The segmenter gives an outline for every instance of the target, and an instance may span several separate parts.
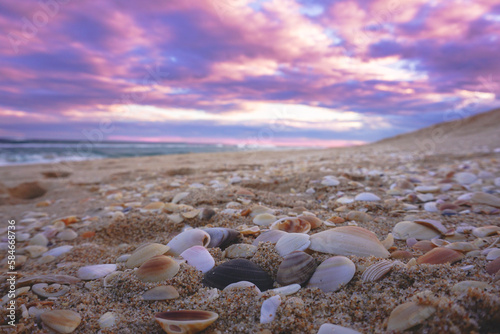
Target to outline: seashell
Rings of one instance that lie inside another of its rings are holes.
[[[407,239],[406,238],[406,242],[407,246],[412,247],[418,242],[418,240],[412,237]]]
[[[397,223],[394,227],[392,232],[395,239],[400,240],[405,240],[409,238],[414,238],[420,240],[429,240],[436,237],[440,236],[440,233],[429,227],[414,222],[408,221],[404,221]]]
[[[175,224],[179,224],[183,222],[184,221],[184,217],[177,213],[173,213],[175,214],[171,214],[167,215],[168,219],[173,223]]]
[[[116,260],[117,263],[120,263],[128,261],[129,257],[130,259],[131,254],[123,254],[119,256]]]
[[[391,313],[388,320],[387,331],[403,331],[410,328],[422,323],[433,314],[435,313],[436,309],[430,306],[419,305],[413,302],[409,302],[400,305],[395,308]]]
[[[368,192],[364,192],[355,196],[354,200],[357,201],[379,201],[382,199],[376,195],[372,193]]]
[[[315,216],[315,215],[309,213],[307,214],[303,214],[297,217],[297,218],[305,220],[310,223],[311,229],[313,229],[317,228],[323,225],[323,221]]]
[[[417,265],[417,262],[415,258],[411,258],[406,265],[407,268],[410,268]]]
[[[202,282],[207,286],[219,289],[220,290],[224,289],[229,284],[245,280],[255,284],[262,292],[272,288],[273,284],[272,278],[262,269],[251,261],[244,259],[235,259],[226,262],[212,269],[205,274]]]
[[[499,226],[489,225],[490,226],[486,226],[475,228],[472,230],[472,234],[477,237],[479,238],[483,238],[488,236],[497,234],[498,231],[500,231],[500,227]]]
[[[32,286],[32,291],[39,296],[46,298],[53,297],[59,297],[65,295],[70,289],[68,286],[55,283],[49,286],[48,284],[44,283],[37,283]]]
[[[461,253],[448,248],[438,247],[433,249],[425,254],[417,258],[417,264],[440,264],[449,263],[451,264],[460,260],[465,256]]]
[[[194,209],[187,212],[181,213],[182,216],[187,219],[191,219],[196,217],[197,216],[201,213],[201,210],[199,209]]]
[[[447,248],[462,252],[462,253],[466,253],[474,250],[478,250],[478,247],[475,245],[471,243],[467,242],[453,242],[443,247]]]
[[[387,249],[391,248],[394,244],[394,238],[392,234],[393,233],[389,233],[386,238],[381,242],[383,246]]]
[[[437,207],[437,202],[428,202],[424,204],[424,210],[428,212],[439,212],[439,209]]]
[[[418,219],[414,220],[414,223],[420,224],[433,229],[442,234],[446,234],[448,230],[440,221],[428,219]]]
[[[492,261],[487,264],[485,268],[487,273],[491,275],[493,275],[497,274],[500,270],[500,257]]]
[[[260,289],[254,284],[250,282],[246,281],[240,281],[228,285],[222,290],[225,291],[230,291],[240,289],[245,289],[250,288],[255,291],[257,295],[260,295],[261,293]]]
[[[252,244],[256,246],[258,246],[259,242],[268,242],[276,244],[279,240],[282,237],[287,234],[286,232],[279,230],[270,230],[264,232],[257,237]]]
[[[36,245],[45,247],[48,245],[49,241],[45,235],[41,233],[39,233],[32,237],[29,242],[29,245]]]
[[[32,245],[24,247],[24,250],[28,252],[30,257],[32,258],[36,258],[41,256],[43,254],[48,251],[48,248],[44,246],[35,245]]]
[[[445,236],[445,239],[451,242],[456,241],[462,241],[467,240],[467,238],[466,234],[459,233],[455,232],[453,235],[449,235]]]
[[[492,286],[485,282],[468,280],[456,283],[451,289],[451,291],[457,294],[465,293],[466,292],[470,289],[490,290],[494,290]]]
[[[74,230],[70,229],[65,229],[57,234],[57,238],[61,240],[69,241],[77,238],[78,236],[78,235]]]
[[[440,239],[438,239],[435,238],[430,240],[430,242],[434,245],[440,247],[444,247],[450,244],[450,242],[446,240]]]
[[[268,226],[277,220],[276,216],[273,215],[268,213],[264,213],[258,215],[253,218],[253,223],[257,225],[264,226]]]
[[[290,295],[295,293],[299,291],[301,287],[301,285],[299,284],[290,284],[292,285],[288,285],[270,290],[277,294],[284,296]]]
[[[176,194],[173,198],[171,202],[171,203],[176,204],[178,203],[187,197],[191,193],[187,192],[183,192]]]
[[[424,194],[418,193],[416,196],[420,202],[428,202],[434,199],[434,195],[431,193]]]
[[[20,287],[22,288],[15,289],[13,292],[15,297],[13,298],[16,298],[22,295],[24,295],[28,293],[30,289],[30,287]],[[0,301],[0,306],[3,306],[12,300],[12,291],[8,291],[10,292],[4,296]]]
[[[276,221],[271,225],[270,229],[275,230],[281,230],[290,233],[306,233],[310,231],[311,227],[310,223],[308,221],[298,218],[290,217],[286,217]]]
[[[139,280],[143,282],[158,282],[171,279],[176,275],[180,268],[179,263],[172,258],[168,256],[162,255],[158,255],[143,263],[138,269],[135,273]]]
[[[326,324],[321,325],[317,334],[361,334],[361,333],[352,329],[351,329],[337,325],[330,324],[328,323],[324,323]]]
[[[264,301],[261,307],[260,319],[260,323],[262,324],[269,323],[273,321],[276,315],[276,312],[278,308],[281,303],[281,299],[280,295],[275,295]]]
[[[274,214],[274,210],[264,206],[263,206],[258,205],[251,208],[249,215],[253,218],[261,214]]]
[[[116,314],[113,312],[106,312],[99,318],[98,322],[99,326],[101,329],[113,327],[115,325],[117,318]]]
[[[230,246],[225,250],[225,257],[230,258],[249,258],[253,256],[257,251],[257,246],[252,245],[248,244],[234,244]]]
[[[479,257],[481,254],[482,253],[478,250],[475,250],[468,252],[464,255],[467,257]]]
[[[204,221],[209,221],[216,213],[213,209],[209,208],[202,208],[199,214],[198,213],[198,218]]]
[[[327,225],[328,226],[333,226],[344,223],[345,221],[342,217],[336,216],[332,216],[334,217],[329,218],[325,224],[328,223],[332,223]]]
[[[295,251],[302,251],[307,249],[311,243],[309,235],[301,233],[288,233],[280,238],[277,243],[275,247],[279,254],[283,257]]]
[[[198,245],[206,247],[209,245],[211,239],[209,234],[203,230],[199,229],[190,229],[192,230],[187,230],[174,237],[167,245],[171,249],[167,252],[172,255],[177,256],[187,249],[192,247]]]
[[[390,254],[380,242],[374,233],[361,227],[353,226],[342,226],[314,234],[310,238],[311,242],[310,249],[315,251],[339,255],[353,255],[363,257],[367,257],[372,256],[385,258],[389,257]]]
[[[394,262],[387,260],[382,260],[368,267],[363,273],[361,277],[362,281],[374,281],[378,280],[391,271],[394,265]]]
[[[69,310],[51,310],[41,314],[40,317],[42,321],[46,326],[55,331],[59,333],[71,333],[77,328],[81,321],[81,316],[76,312]]]
[[[179,310],[177,311],[168,311],[155,314],[155,320],[167,334],[194,334],[202,331],[218,319],[218,313],[201,310]]]
[[[477,180],[477,176],[474,174],[466,172],[462,172],[454,175],[454,178],[459,184],[464,185],[468,185],[475,182]]]
[[[322,185],[327,186],[336,186],[340,184],[340,181],[336,178],[333,176],[325,176],[321,182]]]
[[[393,252],[392,252],[390,257],[394,259],[410,259],[414,256],[413,255],[411,252],[402,250],[397,250]]]
[[[324,292],[333,292],[339,290],[341,286],[350,282],[354,275],[356,270],[354,263],[349,259],[343,256],[335,256],[326,260],[320,264],[310,279],[307,287],[316,287],[320,289]]]
[[[204,273],[213,268],[215,264],[215,261],[212,256],[205,247],[201,246],[193,246],[180,254],[180,256],[184,258],[187,262],[190,265],[203,272]]]
[[[428,240],[422,240],[420,241],[419,241],[412,246],[413,249],[418,250],[425,252],[427,252],[435,248],[437,246]]]
[[[500,249],[498,248],[494,248],[489,251],[486,257],[486,260],[490,260],[488,261],[494,260],[500,257]]]
[[[237,240],[240,234],[239,232],[233,229],[223,228],[207,228],[202,230],[207,233],[210,237],[210,241],[206,247],[209,248],[219,247],[219,248],[223,249],[232,243]]]
[[[358,211],[351,211],[346,215],[347,220],[353,220],[359,222],[368,222],[372,220],[372,217],[368,214],[364,212]]]
[[[428,186],[422,185],[424,186],[418,186],[413,189],[416,191],[422,193],[433,193],[440,192],[440,190],[441,190],[439,186]]]
[[[240,230],[239,231],[241,235],[245,236],[250,235],[255,236],[259,234],[260,234],[260,230],[259,226],[248,227],[245,225],[241,225],[243,226],[239,226]]]
[[[345,196],[344,196],[342,197],[341,197],[337,199],[336,200],[337,203],[342,204],[349,204],[354,202],[354,198],[349,197]]]
[[[161,244],[155,243],[149,243],[140,246],[132,253],[126,262],[125,266],[130,269],[141,266],[144,263],[153,257],[158,255],[162,255],[168,252],[170,249],[169,247]]]
[[[111,287],[115,285],[111,284],[112,279],[116,276],[118,276],[124,272],[122,271],[114,271],[105,277],[103,281],[103,286],[106,287]]]
[[[141,209],[139,210],[142,212],[161,212],[165,206],[165,203],[161,202],[153,202],[151,203],[150,203]]]
[[[472,195],[470,201],[473,203],[486,205],[498,208],[500,208],[500,198],[496,196],[487,193],[481,192],[477,192]]]
[[[174,287],[170,285],[166,286],[158,286],[151,289],[147,291],[142,295],[142,299],[145,300],[164,300],[175,299],[179,297],[179,294],[175,287]]]
[[[317,267],[316,262],[313,257],[301,251],[295,251],[285,256],[277,271],[277,282],[282,285],[297,284],[305,284],[309,280],[316,270]]]
[[[38,283],[48,283],[71,284],[75,284],[81,281],[79,278],[73,276],[65,275],[36,275],[38,276],[25,277],[17,281],[17,287],[21,287],[31,285]]]
[[[46,189],[41,186],[38,182],[26,182],[13,187],[8,189],[10,196],[21,199],[32,199],[43,196],[47,191]]]
[[[66,253],[70,251],[73,247],[74,246],[68,245],[63,245],[65,246],[61,246],[48,250],[47,252],[43,253],[43,256],[52,256],[57,257]]]
[[[114,264],[97,264],[99,265],[95,265],[85,266],[80,268],[77,273],[77,277],[78,277],[83,280],[92,280],[104,277],[111,273],[112,272],[116,271],[118,265]]]

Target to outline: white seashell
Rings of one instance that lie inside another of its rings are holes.
[[[99,318],[98,323],[100,328],[102,329],[112,327],[115,325],[117,317],[115,313],[113,312],[106,312]]]
[[[117,270],[117,265],[115,264],[99,264],[97,265],[93,265],[82,267],[78,270],[77,275],[77,277],[83,280],[92,280],[104,277],[113,272]]]
[[[414,238],[418,240],[429,240],[436,237],[440,236],[440,233],[433,229],[426,226],[409,221],[404,221],[396,224],[393,229],[393,234],[395,239],[400,240],[405,240],[409,238]]]
[[[22,287],[15,290],[14,291],[15,298],[16,298],[27,293],[30,289],[30,287],[28,286],[26,287]],[[0,306],[2,306],[6,304],[11,300],[12,300],[11,292],[10,292],[4,296],[0,301]]]
[[[309,279],[308,287],[316,287],[320,289],[324,292],[332,292],[336,291],[349,282],[350,282],[354,275],[356,270],[355,264],[349,259],[343,256],[335,256],[326,260],[319,265],[310,280]]]
[[[274,210],[264,206],[259,205],[255,205],[257,206],[252,207],[251,211],[249,215],[253,218],[261,214],[274,214]]]
[[[253,220],[254,224],[262,226],[268,226],[277,220],[276,216],[273,215],[268,213],[265,213],[255,216]]]
[[[327,186],[338,186],[340,183],[340,181],[334,177],[332,176],[325,176],[321,182],[322,185]]]
[[[256,246],[258,246],[259,242],[268,242],[276,244],[279,240],[282,237],[287,234],[287,232],[279,230],[270,230],[264,232],[257,237],[252,244]]]
[[[181,233],[172,239],[167,245],[170,249],[168,253],[177,256],[187,249],[198,245],[206,247],[210,242],[210,235],[204,231],[200,229],[190,229],[192,230],[187,230]]]
[[[275,295],[264,301],[261,308],[260,323],[262,324],[269,323],[273,321],[275,317],[277,309],[281,303],[281,299],[280,295]]]
[[[437,207],[437,202],[428,202],[424,204],[424,209],[428,212],[439,212],[439,209]]]
[[[329,324],[330,323],[326,323],[322,325],[317,333],[318,334],[361,334],[361,333],[352,329],[351,329],[337,325]]]
[[[253,283],[246,281],[240,281],[228,285],[222,290],[224,291],[228,291],[240,289],[245,289],[250,288],[255,291],[257,295],[260,295],[261,294],[261,290]]]
[[[378,201],[382,200],[376,195],[372,193],[366,192],[362,193],[361,193],[355,196],[354,200],[357,201]]]
[[[225,257],[230,258],[249,258],[256,254],[258,247],[250,244],[233,244],[226,248],[225,253]]]
[[[477,176],[474,174],[466,172],[461,172],[463,173],[458,173],[454,175],[454,178],[459,184],[464,185],[468,185],[473,183],[477,180]]]
[[[201,246],[194,246],[187,249],[179,255],[184,258],[187,262],[190,265],[203,272],[204,273],[208,271],[214,267],[215,261],[212,256],[205,247]]]
[[[386,238],[381,242],[383,246],[387,249],[391,248],[394,244],[394,238],[392,234],[393,233],[389,233]]]
[[[74,246],[68,245],[63,245],[65,246],[60,246],[49,250],[42,255],[45,256],[52,256],[57,257],[66,253],[70,251],[73,247]]]
[[[171,203],[176,204],[178,203],[187,197],[190,193],[188,192],[182,192],[177,194],[176,194],[172,200]]]
[[[464,271],[468,271],[474,269],[474,265],[465,265],[467,266],[460,267],[458,268]]]
[[[486,260],[490,260],[489,261],[497,259],[499,256],[500,258],[500,249],[498,248],[492,248],[488,253],[486,257]]]
[[[299,291],[301,287],[300,284],[293,284],[289,285],[269,290],[274,292],[277,294],[284,296],[290,295],[295,293]]]
[[[426,319],[436,312],[436,308],[429,306],[419,305],[413,302],[408,302],[398,306],[392,311],[390,316],[388,320],[387,331],[403,331],[417,325],[422,323]]]
[[[302,251],[307,249],[311,243],[309,235],[302,233],[287,233],[278,240],[275,247],[279,254],[283,257],[291,253],[291,252],[299,250]]]
[[[157,255],[162,255],[168,252],[170,248],[164,245],[156,243],[147,243],[149,244],[144,244],[138,247],[129,257],[126,262],[126,267],[130,269],[141,266],[144,263],[153,257]]]
[[[47,247],[49,241],[45,235],[41,233],[39,233],[32,237],[29,242],[29,245],[35,245]]]
[[[116,260],[117,263],[126,262],[131,256],[131,254],[123,254],[119,256]]]
[[[378,280],[391,271],[394,265],[394,262],[387,260],[382,260],[368,267],[363,273],[361,277],[362,281],[374,281]]]
[[[164,300],[175,299],[179,297],[179,294],[175,287],[174,287],[170,285],[166,286],[158,286],[151,289],[147,291],[142,295],[142,299],[147,300]]]
[[[78,237],[78,235],[74,230],[70,229],[65,229],[57,234],[57,238],[61,240],[69,241],[74,239]]]
[[[314,194],[316,192],[314,188],[312,187],[310,188],[309,188],[304,192],[307,194]]]
[[[496,234],[499,230],[500,232],[500,228],[499,226],[489,225],[490,226],[486,226],[475,228],[472,230],[472,234],[477,237],[479,238],[483,238],[488,236]]]
[[[339,198],[336,201],[337,203],[342,204],[349,204],[354,202],[354,198],[344,196]]]

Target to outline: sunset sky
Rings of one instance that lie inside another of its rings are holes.
[[[241,144],[320,146],[353,145],[377,140],[437,123],[489,110],[500,105],[500,3],[496,0],[451,1],[377,0],[372,1],[352,0],[180,0],[158,1],[32,0],[1,0],[0,10],[0,138],[76,139],[101,138],[108,140],[198,142]]]

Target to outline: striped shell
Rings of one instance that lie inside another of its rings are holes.
[[[368,267],[363,273],[361,277],[362,281],[376,281],[380,279],[385,275],[391,271],[394,265],[393,261],[386,260],[382,260]]]

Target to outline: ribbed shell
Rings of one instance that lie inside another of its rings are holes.
[[[361,277],[362,281],[374,281],[378,280],[391,271],[394,265],[393,261],[386,260],[382,260],[368,267],[363,273]]]
[[[301,251],[295,251],[285,256],[283,261],[280,265],[277,274],[277,282],[282,285],[297,284],[305,284],[309,280],[316,270],[317,266],[316,262],[313,257]]]

